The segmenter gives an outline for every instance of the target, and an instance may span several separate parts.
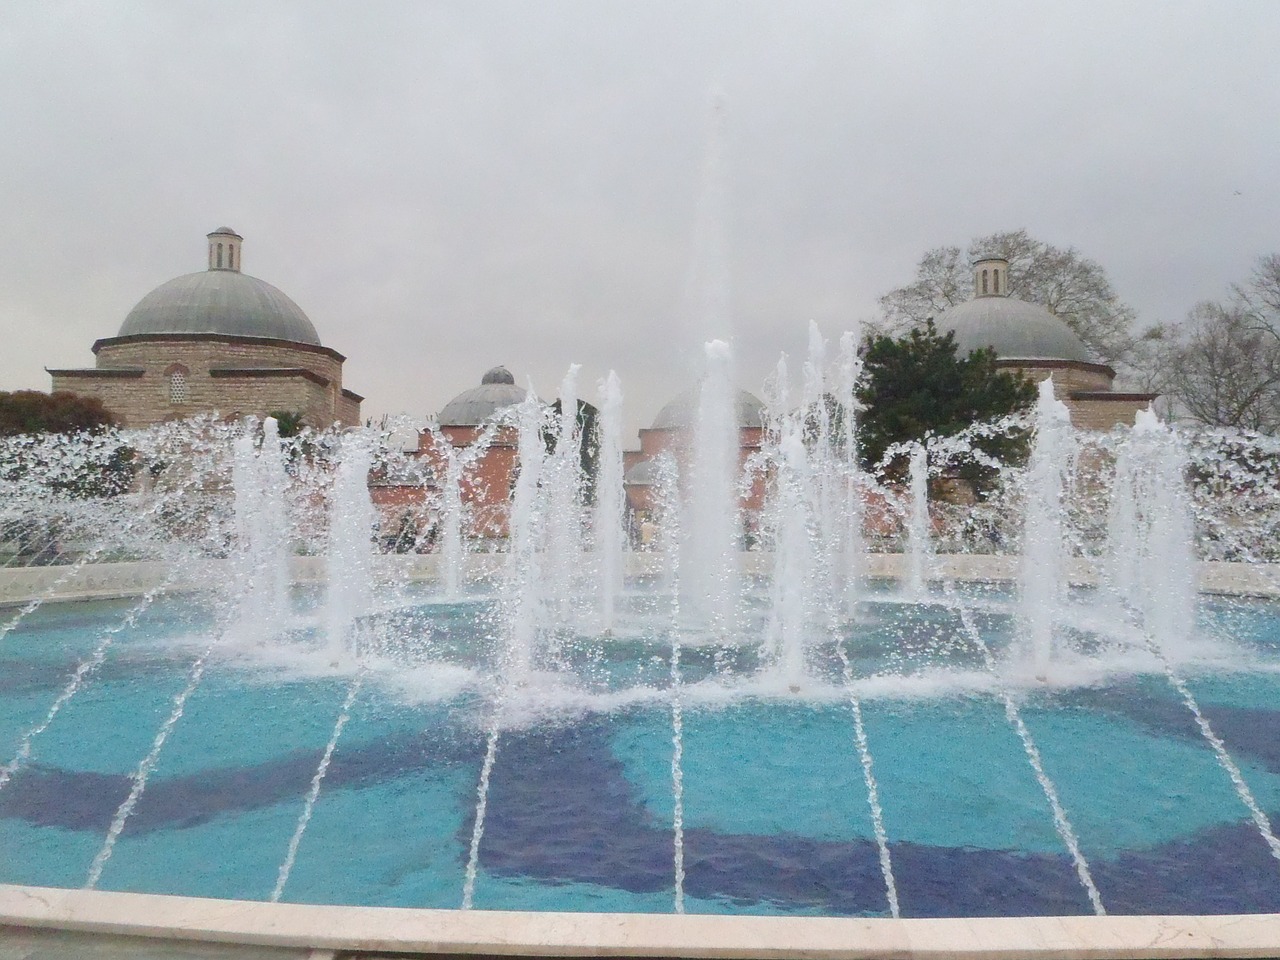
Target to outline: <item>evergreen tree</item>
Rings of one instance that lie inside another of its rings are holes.
[[[996,418],[1029,406],[1035,399],[1036,387],[1023,377],[997,369],[995,352],[989,349],[974,351],[964,358],[958,357],[953,333],[940,335],[931,320],[896,339],[883,335],[868,337],[863,346],[864,373],[857,397],[864,410],[858,421],[862,463],[869,469],[877,467],[892,444],[922,439],[928,434],[944,436],[958,433],[976,422]],[[980,439],[974,443],[989,455],[1005,461],[1026,457],[1027,441],[1025,434]],[[988,479],[985,471],[975,465],[961,470],[961,476],[980,490]],[[884,465],[888,475],[899,478],[906,465],[902,462]]]
[[[582,494],[583,502],[589,505],[595,503],[596,485],[599,469],[600,444],[598,434],[598,407],[580,398],[577,402],[577,422],[581,437],[580,454],[580,463],[583,474],[583,487]],[[557,439],[556,433],[550,426],[543,429],[543,438],[548,454],[555,450]],[[553,415],[552,422],[558,423],[562,407],[558,398],[549,405]]]
[[[277,410],[269,412],[269,416],[276,420],[278,435],[283,439],[291,438],[299,435],[306,427],[304,420],[304,414],[300,411]]]

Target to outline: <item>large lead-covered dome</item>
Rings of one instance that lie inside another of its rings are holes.
[[[1057,359],[1090,362],[1091,357],[1087,348],[1077,335],[1063,322],[1043,307],[1008,297],[982,297],[950,307],[934,320],[939,333],[954,332],[958,354],[965,357],[971,351],[990,347],[994,349],[999,359]]]
[[[1090,352],[1083,342],[1066,323],[1041,306],[1014,298],[1008,294],[1008,262],[1001,258],[991,257],[975,261],[975,298],[953,306],[934,319],[939,333],[953,332],[959,357],[983,348],[993,348],[1000,360],[1061,360],[1092,362]]]
[[[119,336],[150,334],[214,334],[275,339],[319,345],[321,341],[314,327],[301,308],[279,289],[262,280],[230,270],[215,270],[179,276],[161,285],[149,293],[130,311],[119,331]]]
[[[207,271],[181,276],[162,284],[143,297],[127,316],[117,336],[160,334],[206,334],[273,339],[317,345],[321,342],[313,325],[301,308],[279,289],[264,281],[240,272],[240,236],[225,226],[209,234],[209,267]]]

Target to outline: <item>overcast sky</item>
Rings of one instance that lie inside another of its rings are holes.
[[[1280,252],[1280,3],[925,3],[636,1],[244,2],[6,0],[0,7],[0,210],[6,239],[0,261],[0,389],[49,388],[45,367],[92,366],[91,342],[115,334],[131,306],[163,280],[205,268],[205,233],[226,223],[245,235],[244,271],[278,285],[309,314],[325,344],[347,355],[344,385],[366,396],[365,415],[432,413],[498,363],[552,397],[569,362],[581,362],[584,397],[611,367],[622,377],[632,429],[695,378],[702,340],[718,331],[702,306],[708,278],[725,278],[740,382],[755,391],[781,350],[800,357],[811,318],[834,340],[850,323],[875,317],[879,295],[910,280],[924,250],[1014,228],[1098,260],[1144,324],[1180,319],[1196,301],[1222,297],[1262,253]],[[717,91],[724,105],[721,137],[707,117]]]

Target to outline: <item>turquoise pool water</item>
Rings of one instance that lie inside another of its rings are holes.
[[[1037,685],[986,671],[953,612],[940,605],[905,606],[886,598],[867,602],[865,619],[838,638],[852,663],[897,895],[903,916],[1073,914],[1093,909],[1007,704],[1014,704],[1109,913],[1270,912],[1280,910],[1280,869],[1228,772],[1159,665],[1082,633],[1064,681]],[[497,743],[475,868],[474,906],[483,909],[671,911],[675,897],[670,645],[661,630],[562,638],[544,666],[545,705],[508,713]],[[681,762],[685,909],[691,912],[887,916],[887,892],[852,715],[833,640],[810,650],[812,684],[794,694],[756,679],[762,660],[752,646],[685,646]],[[482,763],[493,727],[496,657],[490,605],[480,598],[454,606],[415,601],[370,621],[369,668],[338,741],[282,896],[285,901],[432,907],[459,907],[471,852]],[[166,597],[125,625],[133,601],[48,605],[25,619],[0,645],[0,764],[31,749],[0,793],[0,882],[81,887],[156,738],[217,629],[213,602]],[[214,648],[101,872],[100,889],[268,899],[354,675],[330,667],[305,623],[267,649]],[[1272,603],[1205,601],[1200,628],[1217,652],[1174,664],[1261,810],[1276,821],[1280,806],[1280,621]],[[998,656],[1016,629],[999,596],[983,597],[976,618]],[[72,676],[109,635],[105,658],[34,738]]]

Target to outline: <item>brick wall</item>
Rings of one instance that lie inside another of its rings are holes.
[[[469,523],[465,535],[470,537],[501,538],[506,536],[511,494],[517,474],[518,463],[517,434],[513,428],[503,428],[481,457],[463,471],[460,484],[462,502],[469,512]],[[424,432],[419,435],[418,455],[430,463],[440,483],[444,483],[447,476],[446,458],[435,448],[438,442],[433,434]],[[454,448],[464,448],[472,445],[483,431],[478,427],[460,426],[441,427],[441,433]]]

